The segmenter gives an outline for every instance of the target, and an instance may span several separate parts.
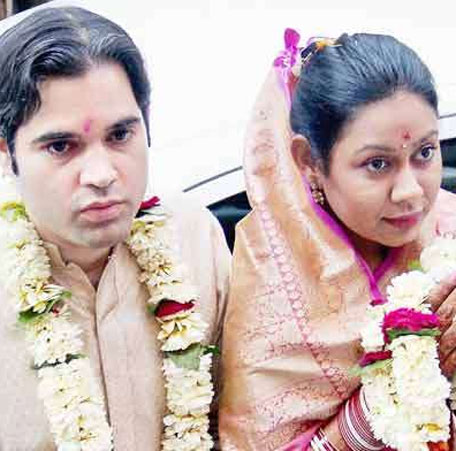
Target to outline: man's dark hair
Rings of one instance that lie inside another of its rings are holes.
[[[13,170],[16,174],[18,170],[15,157],[15,138],[18,128],[28,120],[39,110],[41,103],[39,89],[40,83],[51,77],[75,77],[83,75],[95,64],[106,62],[118,63],[126,72],[137,103],[141,111],[146,126],[148,142],[150,143],[149,121],[150,87],[143,59],[138,49],[128,34],[119,26],[106,18],[84,9],[73,7],[47,8],[34,12],[0,36],[0,136],[6,140],[12,160]]]
[[[329,173],[331,150],[341,135],[343,129],[356,115],[361,107],[387,98],[399,91],[403,91],[418,95],[437,113],[438,102],[432,75],[426,66],[414,51],[391,36],[368,34],[355,34],[351,36],[344,34],[336,41],[336,45],[326,47],[315,52],[304,66],[292,100],[291,117],[291,125],[294,132],[305,136],[309,140],[313,161],[322,161],[324,172]],[[309,53],[309,47],[303,51]]]

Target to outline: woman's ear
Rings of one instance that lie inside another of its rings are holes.
[[[318,176],[317,166],[316,165],[312,158],[311,151],[311,147],[309,142],[307,138],[302,135],[298,134],[293,137],[291,145],[291,152],[296,165],[300,173],[309,181],[315,180]]]

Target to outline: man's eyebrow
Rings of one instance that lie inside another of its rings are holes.
[[[121,128],[125,128],[136,124],[141,122],[141,118],[137,116],[130,116],[125,118],[118,121],[109,127],[108,126],[108,130],[115,130]]]
[[[368,144],[361,147],[361,148],[356,151],[356,153],[360,153],[367,150],[377,150],[385,152],[395,152],[397,148],[384,145],[372,144]],[[411,143],[410,144],[411,147],[415,147],[424,142],[435,135],[439,136],[438,135],[438,131],[436,130],[431,130],[431,131],[421,138]],[[407,146],[409,145],[408,143]]]
[[[33,145],[39,144],[51,141],[64,140],[77,139],[80,137],[76,134],[71,132],[57,131],[52,131],[43,134],[32,140]],[[129,116],[116,122],[108,128],[109,131],[127,127],[134,125],[140,122],[141,118],[138,116]]]
[[[74,133],[57,131],[55,132],[51,132],[45,133],[41,135],[34,139],[33,138],[32,144],[38,144],[51,141],[61,140],[65,140],[74,139],[78,137]]]

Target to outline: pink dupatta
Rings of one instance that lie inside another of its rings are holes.
[[[417,257],[424,241],[431,239],[439,227],[437,220],[443,201],[453,213],[445,216],[445,230],[456,230],[456,197],[442,191],[435,209],[428,217],[420,240],[390,253],[384,263],[373,273],[356,252],[339,224],[312,200],[306,183],[295,168],[289,148],[292,135],[289,125],[289,104],[280,70],[275,69],[269,74],[257,100],[247,134],[244,163],[248,196],[253,209],[251,213],[238,224],[234,254],[231,292],[225,321],[222,358],[223,372],[223,388],[220,409],[220,435],[223,450],[278,450],[296,439],[294,450],[305,449],[317,428],[335,414],[341,405],[359,386],[359,381],[350,371],[361,355],[359,332],[370,300],[380,297],[385,286],[393,275],[405,271],[410,260]]]

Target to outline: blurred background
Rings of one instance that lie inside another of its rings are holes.
[[[0,0],[0,13],[9,16],[0,22],[0,32],[29,12],[35,6],[79,5],[109,17],[124,27],[143,51],[149,70],[153,89],[151,115],[152,137],[150,173],[152,182],[149,191],[160,195],[183,191],[199,203],[210,206],[221,217],[223,208],[228,208],[227,218],[241,216],[248,210],[241,167],[244,131],[255,97],[272,61],[283,46],[283,30],[290,26],[301,33],[303,44],[312,36],[336,37],[345,32],[373,32],[393,35],[417,51],[433,72],[440,95],[441,136],[446,160],[445,186],[456,190],[456,73],[454,60],[456,56],[456,3],[437,0],[430,2],[387,0],[378,1],[354,0],[337,1],[268,0],[56,0],[48,2],[37,0]]]

